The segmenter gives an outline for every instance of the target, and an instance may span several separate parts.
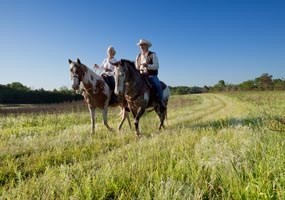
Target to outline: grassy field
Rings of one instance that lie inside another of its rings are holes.
[[[126,122],[122,131],[108,132],[101,122],[101,113],[97,112],[96,134],[90,135],[90,121],[87,109],[73,109],[52,113],[41,112],[37,113],[7,114],[0,116],[0,199],[285,199],[285,92],[246,92],[242,93],[216,94],[208,94],[181,96],[172,96],[169,105],[168,119],[166,123],[167,129],[157,132],[158,120],[154,113],[145,114],[141,121],[142,139],[138,140],[135,136],[134,130],[130,130]],[[119,124],[117,109],[110,109],[109,123],[115,128]]]

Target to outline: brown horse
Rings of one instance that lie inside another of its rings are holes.
[[[69,59],[71,77],[72,81],[72,88],[75,90],[80,90],[80,83],[84,89],[82,94],[88,106],[90,112],[91,122],[91,130],[93,134],[95,130],[95,108],[99,108],[103,110],[103,122],[106,127],[110,130],[112,130],[107,122],[107,116],[109,103],[111,96],[112,92],[107,84],[102,77],[98,75],[81,62],[78,58],[76,62]],[[122,100],[117,103],[110,105],[113,106],[120,106],[121,110],[121,117],[122,115],[121,121],[119,125],[119,131],[127,117],[130,127],[130,122],[128,112],[126,112],[124,104],[126,104],[126,102]]]
[[[166,110],[161,112],[158,102],[156,97],[155,99],[156,94],[150,89],[145,78],[139,72],[135,67],[135,65],[133,62],[126,60],[121,60],[113,64],[116,66],[115,73],[115,94],[120,96],[124,96],[132,113],[134,117],[134,122],[137,136],[140,137],[141,135],[139,128],[139,121],[141,117],[144,113],[146,109],[150,107],[153,108],[159,117],[160,121],[159,128],[160,130],[164,125],[164,121],[166,117],[167,113],[167,105],[170,95],[170,89],[164,83],[163,92],[163,100],[166,106]]]

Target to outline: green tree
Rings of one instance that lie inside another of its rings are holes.
[[[274,90],[285,90],[285,81],[284,81],[281,79],[275,79],[273,80]]]
[[[258,89],[263,90],[272,90],[273,88],[273,84],[272,75],[270,75],[266,73],[263,74],[259,77],[255,79],[255,83]]]
[[[240,90],[246,90],[244,91],[253,90],[256,88],[255,82],[252,80],[247,80],[249,81],[245,81],[242,83],[238,85],[240,86],[238,86]]]
[[[7,84],[8,89],[9,88],[19,90],[26,91],[30,91],[30,88],[27,87],[22,84],[23,83],[17,82],[13,82],[9,84]]]
[[[215,91],[224,91],[226,87],[225,81],[223,80],[219,80],[219,82],[213,86],[212,90]]]

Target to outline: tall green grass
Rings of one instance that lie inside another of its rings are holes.
[[[129,130],[128,125],[124,125],[122,132],[108,132],[101,122],[101,113],[97,112],[96,134],[90,135],[90,122],[88,112],[70,112],[50,114],[24,114],[17,116],[11,115],[0,117],[0,195],[2,199],[285,199],[285,189],[285,145],[283,124],[279,122],[278,131],[272,129],[271,125],[276,116],[282,118],[283,101],[285,93],[260,93],[209,94],[182,96],[172,96],[169,105],[168,118],[166,122],[167,128],[157,132],[158,124],[157,116],[153,113],[146,113],[141,120],[142,139],[137,139],[133,130]],[[115,128],[120,121],[116,118],[118,110],[110,110],[110,124]]]

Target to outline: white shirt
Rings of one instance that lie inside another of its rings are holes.
[[[114,63],[118,61],[114,58],[110,59],[109,58],[105,58],[102,63],[99,67],[99,69],[103,69],[105,70],[105,74],[109,76],[113,76],[114,74],[114,72],[115,66],[110,63]],[[107,72],[106,70],[107,68]],[[112,71],[109,71],[110,70]]]

